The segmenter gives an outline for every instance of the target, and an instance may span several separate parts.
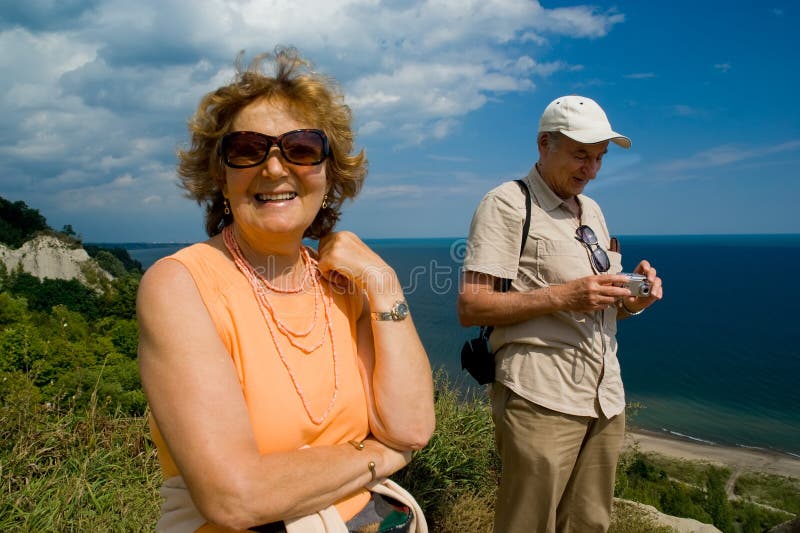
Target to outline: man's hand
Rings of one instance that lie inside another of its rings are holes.
[[[657,275],[656,269],[646,260],[642,260],[635,269],[634,273],[645,275],[649,282],[651,287],[649,295],[645,297],[628,296],[623,299],[624,306],[626,310],[632,313],[636,313],[648,307],[663,297],[663,291],[662,280]]]
[[[627,283],[627,277],[622,275],[599,274],[580,278],[561,285],[551,287],[555,297],[559,300],[559,309],[580,312],[591,312],[605,309],[614,305],[622,298],[632,297],[630,291],[623,286]]]

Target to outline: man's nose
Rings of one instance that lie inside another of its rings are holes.
[[[588,159],[584,165],[583,169],[585,176],[589,179],[594,179],[599,171],[601,164],[601,160],[593,159]]]

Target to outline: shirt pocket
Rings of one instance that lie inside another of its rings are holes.
[[[622,272],[622,261],[621,254],[618,252],[606,251],[609,258],[610,266],[608,273],[613,274]]]
[[[576,240],[536,240],[536,252],[535,265],[537,277],[548,284],[562,284],[572,280],[593,274],[590,257],[586,248]]]

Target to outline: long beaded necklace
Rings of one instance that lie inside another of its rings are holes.
[[[337,357],[331,320],[331,295],[326,295],[324,287],[319,280],[320,275],[316,263],[305,248],[301,248],[301,255],[305,270],[304,277],[298,288],[284,289],[275,286],[258,273],[244,257],[234,235],[232,226],[228,225],[223,230],[223,240],[237,267],[251,285],[259,307],[273,341],[277,353],[284,366],[310,420],[316,425],[321,425],[330,413],[338,397],[339,383]],[[334,379],[334,389],[330,402],[322,415],[316,416],[312,413],[301,387],[279,344],[277,335],[273,327],[273,322],[278,330],[292,345],[307,354],[311,353],[323,344],[326,334],[330,340]],[[297,293],[301,291],[308,277],[310,277],[315,299],[315,311],[312,323],[308,330],[298,333],[293,332],[279,318],[267,295],[267,290],[279,293]],[[316,323],[318,302],[321,299],[324,312],[325,327],[317,344],[310,348],[299,346],[293,337],[307,335],[313,330]]]
[[[223,239],[237,266],[251,284],[262,311],[264,306],[268,309],[278,330],[285,336],[292,346],[307,354],[311,353],[321,346],[325,338],[325,328],[321,332],[318,341],[307,346],[302,345],[297,338],[305,338],[315,329],[320,305],[318,277],[312,273],[317,271],[312,264],[312,260],[305,248],[301,248],[301,257],[304,267],[303,278],[296,288],[285,289],[271,283],[246,260],[234,236],[231,226],[227,226],[223,231]],[[274,293],[295,294],[303,290],[306,281],[310,276],[314,295],[314,312],[312,320],[306,330],[300,331],[294,331],[278,317],[267,296],[268,290]]]

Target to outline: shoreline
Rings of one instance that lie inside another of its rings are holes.
[[[767,473],[800,479],[800,459],[788,453],[765,449],[758,449],[706,443],[661,432],[632,427],[627,430],[624,443],[626,449],[637,443],[641,452],[655,453],[674,458],[718,464],[730,467],[735,470]]]

